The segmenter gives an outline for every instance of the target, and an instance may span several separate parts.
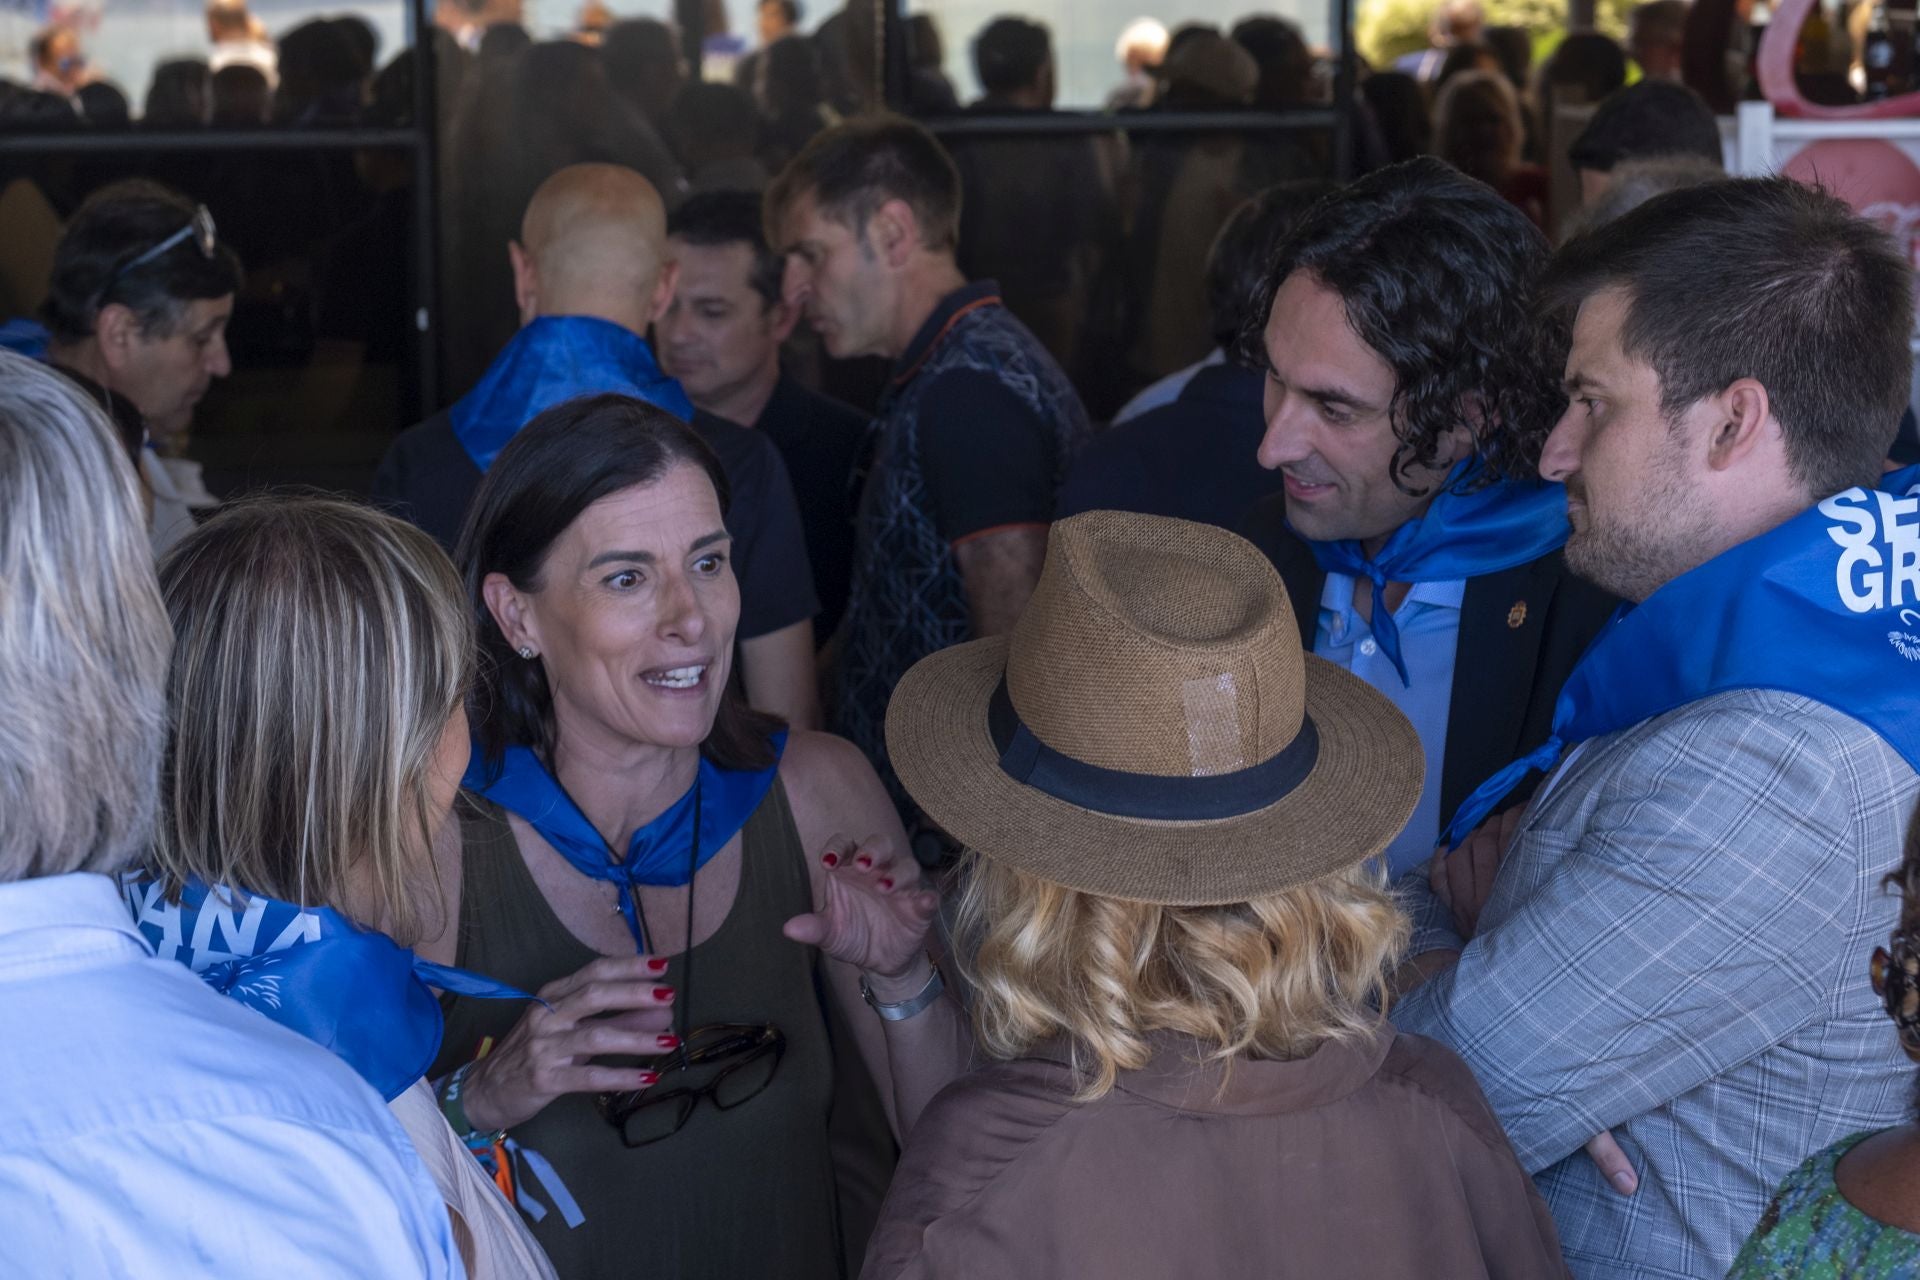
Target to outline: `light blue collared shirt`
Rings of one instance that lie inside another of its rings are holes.
[[[464,1274],[443,1201],[405,1134],[376,1094],[334,1055],[207,987],[183,966],[156,958],[135,928],[117,886],[105,876],[78,874],[0,884],[0,1242],[0,1273],[37,1277],[346,1276],[376,1280],[456,1280]]]
[[[1354,608],[1356,577],[1329,572],[1323,589],[1313,652],[1349,671],[1387,696],[1412,723],[1425,754],[1425,783],[1421,797],[1406,827],[1385,851],[1392,878],[1429,861],[1440,834],[1440,790],[1465,579],[1415,583],[1393,614],[1410,682],[1406,685]]]

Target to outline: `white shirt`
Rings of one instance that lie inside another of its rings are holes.
[[[1116,426],[1148,412],[1178,400],[1188,383],[1203,369],[1225,364],[1226,356],[1224,349],[1216,347],[1203,359],[1163,377],[1142,390],[1122,406],[1111,423]]]
[[[0,885],[0,1275],[42,1278],[248,1275],[459,1278],[464,1275],[443,1203],[406,1136],[374,1092],[333,1055],[208,988],[182,965],[156,958],[134,927],[118,889],[104,876],[77,874]]]

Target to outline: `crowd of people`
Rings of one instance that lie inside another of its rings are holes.
[[[1205,271],[1207,248],[1236,207],[1278,182],[1322,179],[1335,165],[1325,128],[1245,132],[1130,131],[1131,122],[1197,111],[1284,111],[1330,103],[1337,60],[1279,15],[1255,15],[1228,26],[1133,23],[1120,40],[1111,133],[1046,132],[1059,111],[1055,37],[1044,23],[1009,15],[983,24],[965,46],[980,96],[969,103],[942,68],[939,31],[924,13],[911,22],[907,105],[916,113],[1019,119],[1019,132],[957,132],[946,141],[968,192],[960,217],[959,264],[969,275],[1000,280],[1009,307],[1039,338],[1102,419],[1114,417],[1133,392],[1208,355],[1206,305],[1192,285]],[[712,37],[703,63],[672,24],[651,18],[613,19],[591,4],[565,38],[535,40],[517,2],[440,6],[431,40],[438,131],[439,383],[449,399],[471,385],[516,326],[505,245],[539,184],[570,163],[617,162],[647,177],[671,212],[690,195],[764,188],[819,131],[883,102],[871,7],[851,4],[806,28],[795,0],[759,5],[756,49],[723,56]],[[1704,83],[1691,68],[1708,49],[1726,82],[1730,32],[1701,26],[1720,1],[1649,0],[1635,10],[1625,43],[1594,31],[1572,33],[1535,67],[1529,32],[1486,25],[1476,0],[1453,0],[1436,14],[1430,49],[1362,71],[1346,122],[1353,173],[1432,153],[1496,188],[1557,237],[1579,213],[1549,181],[1558,108],[1606,101],[1638,66],[1649,91],[1632,117],[1665,128],[1660,152],[1719,166],[1722,146],[1710,110],[1747,86]],[[409,327],[392,319],[408,307],[415,172],[404,151],[375,148],[353,153],[145,161],[147,175],[201,193],[259,277],[240,305],[254,311],[262,361],[308,366],[300,403],[327,428],[355,409],[354,378],[405,362]],[[161,64],[137,113],[118,89],[89,75],[70,29],[49,29],[33,83],[0,84],[0,127],[397,126],[415,119],[413,49],[382,62],[377,32],[357,16],[312,19],[272,40],[244,6],[222,0],[207,10],[209,55]],[[816,350],[805,357],[837,397],[870,411],[884,387],[877,362],[821,362]],[[27,166],[58,218],[70,216],[100,173]]]
[[[1569,152],[1581,203],[1562,212],[1499,163],[1536,144],[1496,40],[1455,3],[1399,76],[1438,142],[1336,182],[1309,145],[936,135],[869,102],[822,107],[768,148],[707,148],[727,85],[613,70],[684,56],[663,24],[595,20],[589,39],[534,44],[485,6],[442,38],[471,59],[450,150],[518,138],[455,213],[499,270],[464,278],[476,367],[447,407],[393,428],[366,499],[279,491],[216,501],[182,459],[159,456],[250,339],[246,264],[210,208],[149,175],[100,186],[63,218],[39,309],[0,333],[0,1165],[0,1271],[101,1277],[251,1269],[376,1277],[1452,1276],[1766,1280],[1920,1275],[1920,697],[1920,471],[1911,470],[1914,273],[1904,249],[1829,193],[1782,178],[1727,178],[1710,107],[1667,75],[1688,61],[1661,0],[1633,28],[1643,81],[1588,91],[1551,70],[1534,86],[1594,104]],[[1284,23],[1259,17],[1226,32],[1130,30],[1121,110],[1296,103],[1314,58]],[[1006,16],[973,45],[993,115],[1050,110],[1052,55],[1043,25]],[[1054,241],[1123,261],[1152,326],[1102,329],[1101,268],[1044,249]],[[304,82],[242,11],[220,13],[235,65]],[[800,16],[773,0],[737,75],[764,87]],[[832,394],[860,367],[879,370],[870,413]],[[1152,216],[1111,202],[1130,180],[1165,197]]]

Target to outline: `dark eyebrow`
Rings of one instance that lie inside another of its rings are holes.
[[[1600,388],[1602,384],[1589,375],[1582,371],[1576,371],[1563,378],[1563,390],[1571,397],[1583,390]]]
[[[606,564],[620,562],[647,564],[654,563],[656,558],[652,553],[641,551],[608,551],[593,557],[588,563],[587,568],[594,568]]]
[[[644,551],[628,551],[616,550],[601,553],[591,558],[587,565],[589,569],[612,563],[633,563],[645,565],[655,563],[658,559],[653,553]],[[699,551],[717,543],[730,541],[732,535],[722,529],[707,534],[695,540],[689,547],[689,551]]]

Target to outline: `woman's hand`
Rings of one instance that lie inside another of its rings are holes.
[[[494,1051],[474,1064],[465,1078],[461,1099],[468,1120],[478,1132],[509,1128],[527,1121],[564,1093],[632,1092],[656,1084],[659,1073],[642,1068],[594,1065],[592,1058],[612,1055],[653,1057],[677,1047],[679,1039],[670,1033],[673,989],[660,983],[668,962],[645,956],[602,958],[540,989],[542,1003],[533,1003]]]
[[[918,863],[897,864],[891,840],[872,835],[857,844],[838,834],[829,840],[820,860],[826,871],[821,904],[815,912],[794,917],[785,924],[782,934],[795,941],[819,947],[825,954],[882,980],[902,977],[922,964],[929,928],[938,908],[939,895],[923,886]]]

